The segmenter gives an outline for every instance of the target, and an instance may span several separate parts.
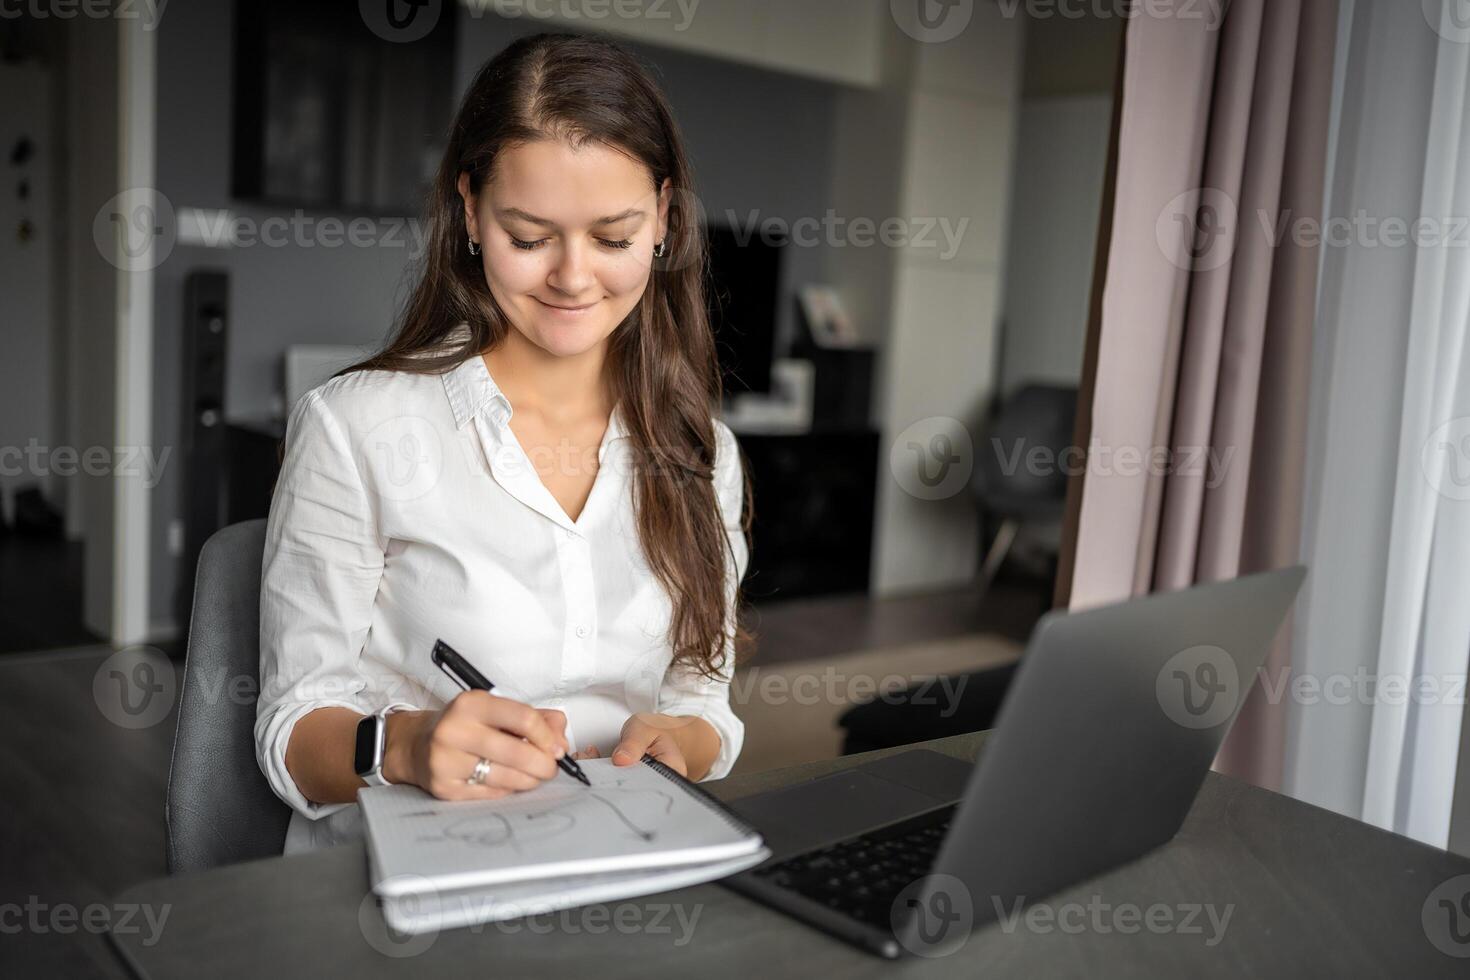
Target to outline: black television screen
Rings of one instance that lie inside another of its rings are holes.
[[[394,5],[357,4],[340,0],[236,0],[233,118],[232,195],[239,200],[293,207],[308,207],[373,215],[418,215],[442,152],[453,109],[455,45],[455,4],[407,6],[419,19],[387,19]]]
[[[769,392],[779,297],[781,258],[785,240],[753,230],[748,232],[721,225],[711,225],[706,228],[709,246],[709,273],[706,285],[708,308],[727,395],[748,392]]]

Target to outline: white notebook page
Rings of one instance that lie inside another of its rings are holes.
[[[705,798],[647,764],[616,766],[607,758],[579,761],[592,784],[590,788],[562,772],[535,789],[488,801],[441,801],[414,786],[367,787],[359,791],[367,842],[377,876],[373,888],[379,895],[400,895],[509,882],[654,868],[723,860],[760,851],[761,836],[734,824]]]

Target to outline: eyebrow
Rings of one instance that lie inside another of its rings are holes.
[[[517,218],[530,223],[550,227],[555,227],[555,223],[549,219],[536,216],[516,207],[495,208],[497,215],[502,218]],[[594,225],[606,225],[618,222],[634,216],[644,216],[645,212],[638,208],[634,207],[617,214],[603,217],[593,222]]]

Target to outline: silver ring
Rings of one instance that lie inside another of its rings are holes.
[[[472,785],[483,785],[488,775],[491,765],[490,761],[481,757],[476,764],[472,773],[466,780],[467,784]]]

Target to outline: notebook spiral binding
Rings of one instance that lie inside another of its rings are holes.
[[[665,777],[682,785],[714,812],[739,832],[747,836],[760,836],[758,831],[747,822],[724,802],[715,797],[697,783],[684,776],[651,755],[645,754],[642,761]]]

